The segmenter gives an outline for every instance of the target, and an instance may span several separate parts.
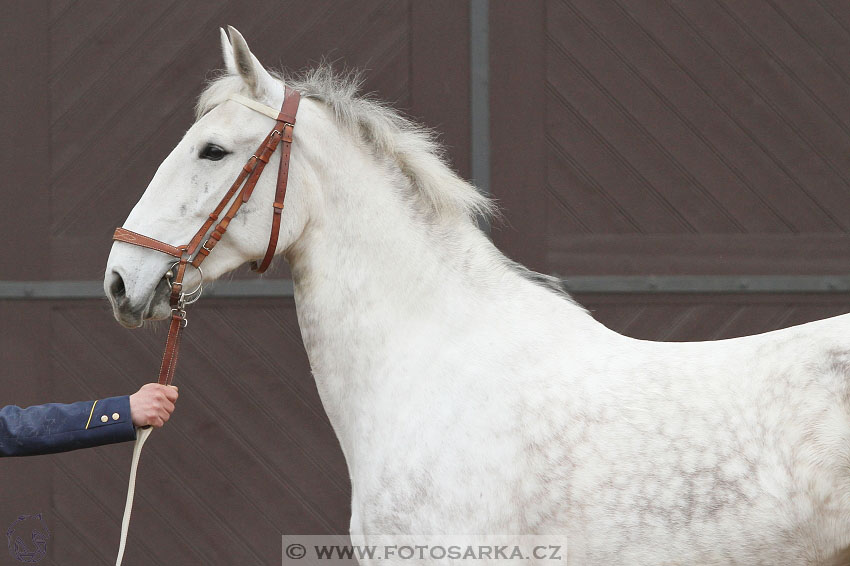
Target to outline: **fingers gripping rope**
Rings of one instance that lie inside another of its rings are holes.
[[[135,489],[136,478],[137,470],[141,452],[144,444],[152,431],[152,427],[137,427],[137,435],[134,447],[127,495],[122,522],[120,542],[118,554],[116,562],[116,566],[121,566],[125,549]]]

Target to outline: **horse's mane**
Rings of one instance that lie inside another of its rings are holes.
[[[495,203],[452,171],[447,162],[444,151],[433,131],[421,126],[384,103],[360,94],[361,76],[352,72],[341,74],[335,73],[329,65],[324,64],[292,78],[281,74],[276,76],[286,84],[296,89],[305,97],[321,101],[331,110],[339,124],[372,146],[377,154],[395,162],[414,188],[426,210],[440,219],[476,221],[477,216],[485,218],[498,214]],[[196,108],[196,120],[245,87],[243,80],[237,76],[225,74],[211,80],[200,96]],[[531,271],[498,253],[497,263],[535,284],[555,293],[575,304],[560,279]]]
[[[469,219],[492,216],[496,211],[495,203],[459,177],[448,165],[445,153],[434,132],[417,124],[391,107],[367,95],[362,95],[358,92],[362,82],[360,74],[352,72],[338,74],[326,63],[296,76],[277,75],[284,83],[296,89],[305,97],[321,101],[329,108],[340,125],[372,146],[378,155],[395,161],[401,171],[409,180],[428,210],[441,219],[464,217]],[[229,94],[239,92],[244,86],[240,77],[231,75],[224,75],[212,80],[200,96],[196,108],[197,119],[225,100]]]

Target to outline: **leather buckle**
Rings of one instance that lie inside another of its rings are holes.
[[[284,122],[283,132],[281,134],[281,139],[286,142],[291,143],[293,140],[294,124],[288,122]]]
[[[181,327],[185,329],[188,325],[187,314],[185,308],[180,307],[180,308],[171,308],[172,318],[177,318],[181,320]]]
[[[259,160],[256,155],[252,155],[247,161],[243,167],[243,170],[247,173],[252,173],[256,165]]]

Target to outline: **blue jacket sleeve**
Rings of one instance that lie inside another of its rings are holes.
[[[66,404],[54,403],[23,408],[9,405],[0,409],[0,456],[22,456],[54,453],[125,441],[134,440],[136,435],[130,414],[129,395],[98,400]]]

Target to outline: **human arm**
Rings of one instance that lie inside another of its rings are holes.
[[[135,439],[135,430],[131,418],[129,395],[91,401],[85,401],[69,404],[51,403],[23,408],[12,405],[0,408],[0,456],[24,456],[54,453]]]
[[[55,453],[101,445],[134,440],[136,426],[162,426],[169,418],[177,398],[177,388],[155,384],[146,384],[133,395],[67,404],[52,403],[24,408],[12,405],[0,408],[0,456],[23,456]]]

